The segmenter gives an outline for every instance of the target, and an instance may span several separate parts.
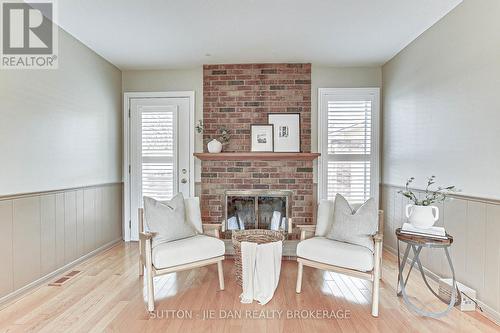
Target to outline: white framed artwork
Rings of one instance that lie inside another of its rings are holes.
[[[274,125],[274,152],[300,152],[300,113],[268,113],[268,123]]]
[[[267,124],[252,124],[251,127],[251,152],[273,152],[274,138],[273,140],[274,132],[273,125]]]

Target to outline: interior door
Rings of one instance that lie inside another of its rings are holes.
[[[160,200],[167,200],[181,191],[185,197],[191,196],[190,189],[190,163],[189,148],[190,118],[189,107],[190,99],[186,97],[178,98],[132,98],[130,104],[130,176],[131,240],[138,240],[138,218],[137,214],[138,208],[143,207],[143,196],[148,196]]]

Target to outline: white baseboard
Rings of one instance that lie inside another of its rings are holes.
[[[478,304],[484,311],[475,310],[484,316],[498,325],[500,325],[500,312],[496,311],[489,306],[485,304],[477,299],[475,300]],[[438,282],[441,277],[425,267],[423,267],[425,275],[434,281]],[[384,244],[384,249],[396,256],[398,255],[397,251],[398,250]],[[407,258],[407,263],[411,264],[411,258]]]
[[[500,313],[497,311],[496,311],[489,306],[478,300],[476,300],[478,304],[483,310],[483,312],[478,311],[480,314],[487,318],[495,323],[500,326]]]
[[[19,297],[36,288],[39,287],[47,282],[51,279],[61,274],[85,260],[90,258],[112,247],[123,239],[119,238],[110,242],[75,260],[42,277],[4,296],[0,298],[0,310],[4,308],[9,305],[9,302],[15,300]]]

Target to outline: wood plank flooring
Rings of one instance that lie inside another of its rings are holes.
[[[373,318],[370,314],[371,286],[367,281],[305,267],[302,294],[295,294],[296,261],[283,261],[280,283],[273,299],[266,306],[239,303],[240,288],[236,284],[232,275],[232,260],[224,261],[226,291],[219,291],[216,265],[155,278],[156,310],[152,316],[146,311],[144,280],[138,276],[138,243],[121,243],[107,251],[96,256],[73,268],[82,272],[61,286],[43,286],[17,300],[0,306],[0,332],[195,332],[408,332],[499,332],[500,328],[477,312],[465,313],[454,309],[447,317],[440,319],[422,318],[410,312],[395,294],[397,273],[395,256],[384,252],[383,277],[380,296],[380,318]],[[432,310],[444,309],[445,305],[433,298],[418,277],[409,280],[408,290],[414,301]],[[338,317],[343,315],[347,318],[331,318],[333,312]]]

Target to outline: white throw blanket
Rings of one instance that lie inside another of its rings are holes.
[[[272,242],[273,243],[258,244],[250,242],[241,242],[242,268],[242,282],[243,292],[240,297],[242,303],[251,303],[256,299],[263,306],[271,300],[278,285],[280,276],[282,253],[282,241]]]

